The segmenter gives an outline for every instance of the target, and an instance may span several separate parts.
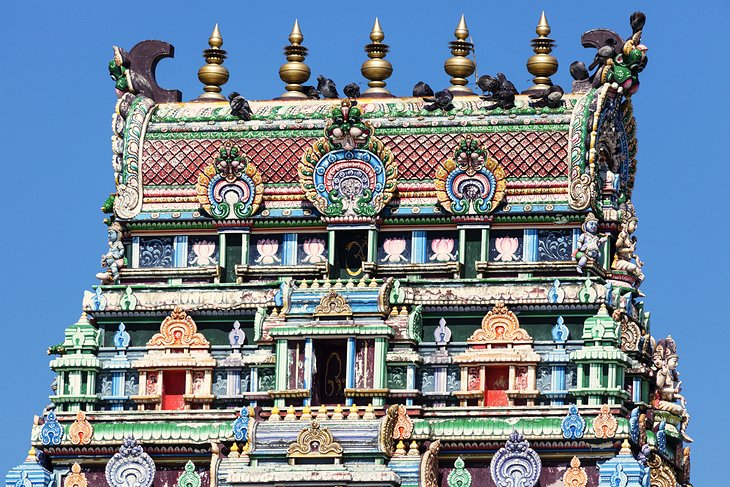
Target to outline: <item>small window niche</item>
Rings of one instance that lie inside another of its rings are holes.
[[[249,261],[249,265],[262,266],[282,265],[283,239],[281,235],[271,234],[253,235],[250,240]]]

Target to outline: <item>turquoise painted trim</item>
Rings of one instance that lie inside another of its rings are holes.
[[[427,263],[427,235],[426,231],[421,230],[417,230],[412,232],[412,257],[411,259],[413,263]]]
[[[291,233],[287,233],[283,235],[282,261],[282,265],[296,265],[297,249],[297,234]]]
[[[356,341],[355,337],[347,337],[347,358],[346,381],[346,388],[355,388],[355,372],[356,350]],[[353,398],[350,397],[346,399],[346,405],[351,406],[353,403]]]
[[[526,262],[536,262],[538,259],[538,229],[524,229],[523,248],[523,260]]]
[[[174,239],[173,267],[187,267],[187,235],[177,235]]]

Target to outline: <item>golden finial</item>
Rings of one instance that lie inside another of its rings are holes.
[[[279,98],[288,99],[306,99],[307,97],[302,86],[309,78],[311,74],[310,68],[304,63],[308,50],[301,45],[304,38],[302,34],[297,20],[296,19],[294,25],[288,39],[290,44],[283,49],[288,62],[280,66],[279,73],[280,79],[286,83],[286,92],[282,94]]]
[[[386,87],[385,80],[392,75],[393,69],[391,63],[384,59],[390,47],[382,42],[385,37],[380,25],[378,18],[376,17],[373,28],[370,34],[371,43],[366,45],[364,49],[370,59],[364,62],[361,68],[361,72],[364,77],[369,80],[368,84],[369,88],[364,91],[363,95],[371,97],[391,97],[392,95]]]
[[[550,76],[556,73],[558,69],[558,59],[550,54],[555,46],[554,40],[548,37],[551,31],[543,10],[536,30],[538,37],[531,41],[531,45],[535,54],[528,59],[527,64],[528,72],[534,76],[533,80],[534,85],[525,92],[529,92],[546,88],[553,85]]]
[[[37,461],[36,455],[36,451],[34,447],[31,447],[27,453],[26,462],[30,462]]]
[[[621,448],[619,454],[623,455],[627,455],[631,454],[631,451],[630,444],[627,439],[624,439],[622,443]]]
[[[208,40],[210,48],[203,51],[203,55],[205,59],[206,63],[198,72],[199,81],[204,84],[204,93],[198,97],[197,101],[221,101],[226,99],[221,93],[221,86],[225,84],[229,78],[229,71],[222,65],[226,57],[226,51],[221,49],[223,42],[218,25],[216,24],[212,33]]]
[[[469,38],[469,31],[465,21],[463,14],[454,32],[456,40],[449,43],[452,57],[446,60],[444,66],[445,71],[451,78],[451,85],[448,89],[456,96],[474,95],[472,91],[467,85],[468,81],[467,78],[473,74],[476,68],[475,62],[467,56],[473,51],[474,45],[466,40]]]

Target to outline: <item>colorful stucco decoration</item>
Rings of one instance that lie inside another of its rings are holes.
[[[519,485],[531,487],[535,485],[540,476],[542,465],[539,455],[530,447],[528,442],[520,432],[512,431],[505,445],[496,452],[490,463],[490,472],[492,480],[497,487],[507,487]]]
[[[81,472],[81,468],[78,463],[74,463],[71,468],[71,472],[64,480],[63,487],[88,487],[88,481],[85,474]]]
[[[197,189],[198,200],[205,211],[211,216],[217,219],[236,218],[247,218],[257,211],[262,201],[264,189],[261,175],[250,159],[237,147],[229,142],[225,142],[220,149],[219,153],[214,162],[206,166],[198,176]]]
[[[142,447],[132,436],[126,437],[119,450],[109,461],[106,466],[105,473],[105,477],[107,482],[110,487],[151,487],[154,481],[156,472],[155,464],[150,456],[144,451]]]
[[[317,141],[306,150],[298,167],[299,181],[308,198],[324,217],[334,217],[371,218],[379,213],[392,198],[396,190],[398,171],[397,164],[391,152],[374,134],[374,128],[362,118],[362,112],[358,106],[353,106],[349,100],[345,98],[340,105],[333,108],[331,114],[331,120],[325,128],[325,137]]]
[[[194,320],[184,311],[180,308],[176,307],[169,316],[164,319],[160,326],[160,332],[151,337],[147,344],[147,348],[208,348],[210,345],[207,339],[197,331],[197,326]]]
[[[449,212],[455,215],[484,215],[493,212],[504,198],[506,185],[504,170],[497,161],[490,157],[477,140],[468,136],[460,141],[453,158],[447,159],[436,171],[434,185],[439,203]]]
[[[76,415],[76,419],[69,428],[68,435],[72,444],[77,445],[87,445],[91,443],[94,430],[93,427],[87,419],[85,414],[83,411],[79,411]]]

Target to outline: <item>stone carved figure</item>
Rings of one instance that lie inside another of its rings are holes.
[[[122,242],[123,233],[121,225],[117,222],[113,222],[108,229],[108,241],[109,249],[107,253],[101,256],[101,266],[108,270],[96,274],[96,276],[104,284],[111,284],[118,280],[120,270],[124,265],[124,246]]]
[[[582,226],[583,233],[579,236],[575,253],[575,258],[577,262],[577,272],[582,273],[586,265],[597,260],[600,256],[601,251],[600,246],[607,240],[608,236],[598,234],[598,220],[593,213],[588,213]]]
[[[656,390],[653,405],[655,409],[666,411],[681,417],[682,425],[681,433],[685,442],[693,442],[686,432],[690,417],[686,408],[686,402],[684,397],[681,393],[681,382],[679,378],[679,374],[676,370],[679,358],[676,348],[676,344],[672,337],[668,337],[657,342],[653,355],[653,361],[656,368]]]
[[[644,264],[635,252],[637,239],[633,234],[636,230],[638,225],[638,219],[635,214],[633,205],[630,201],[622,205],[621,218],[621,229],[616,241],[616,251],[612,265],[612,269],[628,272],[636,277],[639,281],[643,281],[644,275],[641,270]]]

